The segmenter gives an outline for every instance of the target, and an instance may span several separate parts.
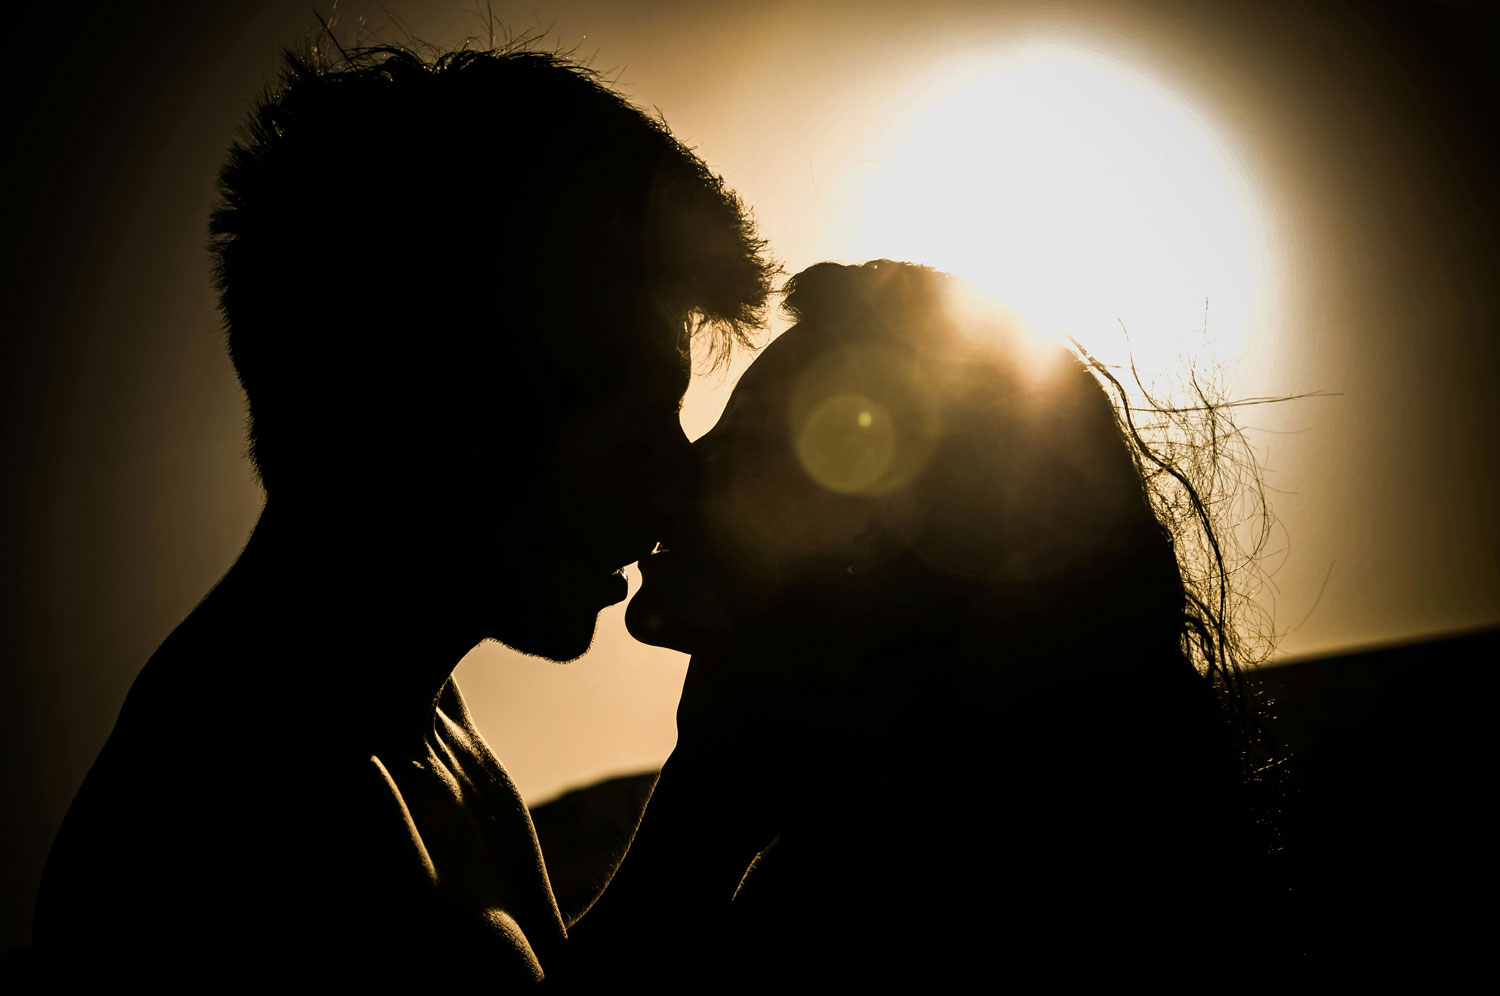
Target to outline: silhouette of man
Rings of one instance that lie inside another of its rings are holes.
[[[58,836],[39,897],[35,948],[57,970],[141,975],[210,989],[259,977],[490,982],[537,979],[563,961],[566,938],[525,805],[475,728],[450,674],[465,653],[486,637],[555,661],[578,657],[590,644],[598,610],[625,597],[620,568],[647,553],[680,487],[690,453],[678,420],[690,336],[699,330],[740,341],[759,319],[772,270],[742,204],[692,153],[584,69],[538,52],[460,52],[428,61],[398,50],[369,50],[333,68],[291,56],[280,87],[260,103],[223,171],[212,242],[230,352],[250,405],[250,451],[268,498],[239,561],[146,664]],[[682,900],[651,869],[674,845],[643,846],[615,914],[597,917],[603,938]]]

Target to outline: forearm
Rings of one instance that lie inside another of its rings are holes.
[[[734,809],[734,789],[678,753],[665,766],[630,845],[602,895],[569,929],[568,979],[576,982],[689,971],[714,945],[735,890],[762,841],[739,820]]]

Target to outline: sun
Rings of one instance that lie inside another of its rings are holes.
[[[1171,366],[1188,334],[1202,337],[1206,306],[1221,360],[1239,352],[1269,278],[1266,220],[1246,171],[1211,122],[1171,88],[1100,52],[1057,42],[974,56],[926,77],[906,107],[888,109],[883,147],[861,164],[867,172],[844,206],[851,259],[886,257],[926,263],[959,275],[1023,316],[1037,333],[1071,335],[1099,356],[1117,361],[1124,356],[1123,324],[1137,360],[1146,368]]]
[[[1276,222],[1234,139],[1181,88],[1149,74],[1146,66],[1070,37],[960,53],[900,70],[888,79],[854,78],[799,110],[806,168],[766,174],[765,196],[790,205],[777,236],[791,259],[860,262],[882,258],[926,264],[962,277],[1028,327],[1030,343],[1070,336],[1105,363],[1135,362],[1145,382],[1170,396],[1188,374],[1210,369],[1222,375],[1226,392],[1240,391],[1282,310]],[[693,439],[713,425],[739,373],[754,357],[747,353],[718,375],[695,379],[683,409],[684,428]]]

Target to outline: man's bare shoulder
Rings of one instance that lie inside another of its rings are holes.
[[[413,771],[408,757],[381,757],[334,733],[228,710],[207,727],[199,713],[183,712],[181,697],[135,694],[75,801],[52,853],[38,910],[38,947],[58,954],[109,947],[146,953],[162,937],[173,937],[175,952],[254,950],[275,960],[278,951],[304,959],[383,966],[379,971],[399,976],[405,966],[441,966],[437,975],[486,981],[536,979],[542,970],[528,935],[549,926],[544,918],[513,913],[511,904],[535,911],[536,882],[502,891],[469,883],[495,878],[479,855],[517,851],[513,863],[524,869],[536,861],[531,833],[492,833],[474,842],[462,794],[450,809],[434,805],[431,772]],[[507,786],[485,786],[488,799],[508,799]],[[123,907],[129,915],[103,921],[98,911]]]
[[[398,950],[402,963],[433,965],[436,976],[478,981],[534,981],[543,977],[542,963],[513,908],[521,904],[485,885],[488,871],[482,858],[472,858],[473,847],[454,843],[448,835],[459,829],[452,820],[417,820],[426,807],[401,789],[384,760],[372,754],[365,758],[357,777],[346,782],[341,794],[349,803],[336,824],[341,828],[327,844],[330,851],[343,850],[334,859],[329,894],[345,892],[361,906],[348,931],[360,946],[372,941],[383,958]]]

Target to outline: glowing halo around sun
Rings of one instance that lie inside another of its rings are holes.
[[[921,262],[958,274],[1021,315],[1036,333],[1071,335],[1104,359],[1123,359],[1122,322],[1128,329],[1136,359],[1147,369],[1171,367],[1188,336],[1202,337],[1206,299],[1216,355],[1225,360],[1240,352],[1268,280],[1268,237],[1262,211],[1245,171],[1209,122],[1174,91],[1108,56],[1071,44],[1031,44],[1014,50],[972,58],[927,78],[917,99],[887,114],[879,152],[850,171],[844,226],[852,259],[887,257]]]

